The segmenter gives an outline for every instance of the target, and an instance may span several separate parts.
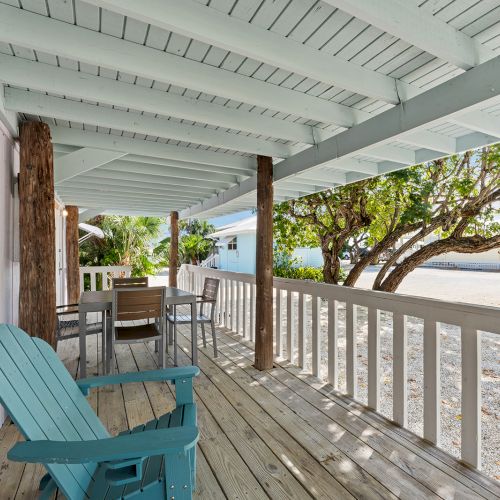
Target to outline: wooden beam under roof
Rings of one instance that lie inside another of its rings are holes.
[[[135,76],[189,88],[195,90],[235,100],[313,120],[349,127],[359,122],[361,113],[353,108],[236,73],[111,36],[6,5],[0,3],[0,41],[38,50],[61,57],[130,74]]]

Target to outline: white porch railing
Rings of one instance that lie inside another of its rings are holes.
[[[345,393],[354,399],[358,399],[358,377],[361,367],[358,361],[358,310],[364,308],[367,313],[367,404],[374,410],[380,410],[381,366],[380,340],[381,332],[381,313],[392,315],[392,419],[401,426],[408,427],[408,318],[420,318],[423,322],[423,438],[439,446],[441,437],[441,324],[460,326],[461,348],[461,360],[457,365],[461,371],[461,459],[479,469],[481,453],[481,331],[500,334],[500,309],[324,284],[298,280],[274,278],[275,352],[277,357],[284,357],[301,368],[310,367],[313,375],[325,378],[339,391],[339,334],[341,327],[345,333]],[[183,264],[179,273],[178,283],[181,288],[201,293],[204,277],[215,277],[220,279],[219,295],[216,308],[216,318],[220,324],[254,342],[255,308],[255,276]],[[321,303],[327,304],[327,348],[323,348],[321,340]],[[340,305],[345,309],[345,320],[339,320]],[[322,357],[327,359],[323,374]]]
[[[108,290],[111,286],[111,279],[114,277],[130,277],[132,266],[88,266],[86,267],[80,267],[80,290],[81,292],[87,289],[94,291],[99,290]],[[85,277],[90,275],[90,288],[85,287]]]

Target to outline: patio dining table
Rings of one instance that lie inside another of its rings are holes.
[[[101,291],[85,291],[81,293],[79,304],[79,337],[80,359],[80,378],[86,378],[86,344],[87,314],[92,312],[105,314],[107,312],[112,313],[112,304],[113,290],[103,290]],[[192,353],[192,364],[197,365],[198,361],[197,344],[196,297],[193,293],[172,287],[166,287],[165,294],[165,305],[191,305],[191,333],[192,341],[191,345]],[[107,325],[103,315],[102,327],[103,329],[102,337],[104,345],[106,345],[106,334]],[[103,363],[103,370],[107,369]]]

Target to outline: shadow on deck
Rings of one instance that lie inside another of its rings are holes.
[[[252,345],[224,329],[218,328],[220,355],[213,360],[211,345],[199,351],[199,362],[202,372],[195,382],[201,435],[198,457],[197,497],[206,499],[231,498],[364,498],[492,498],[500,496],[500,486],[492,480],[462,464],[440,450],[335,392],[327,385],[287,364],[279,364],[270,372],[259,372],[252,367],[253,355]],[[94,390],[88,398],[112,435],[155,418],[174,406],[172,387],[164,383],[146,383]],[[0,499],[36,498],[38,482],[44,473],[43,467],[9,462],[5,458],[7,451],[20,437],[14,425],[7,422],[0,431]],[[157,361],[151,344],[117,345],[117,367],[120,372],[154,369]],[[78,341],[71,340],[60,343],[59,353],[71,373],[76,377],[78,365]],[[187,327],[179,327],[180,364],[189,364],[190,341]],[[88,374],[96,374],[100,357],[96,337],[89,337]]]

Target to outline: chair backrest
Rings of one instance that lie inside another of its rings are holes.
[[[48,344],[39,338],[32,338],[20,329],[12,325],[0,324],[0,404],[4,406],[13,421],[27,440],[56,440],[63,441],[94,440],[109,437],[108,433],[58,356]],[[67,498],[79,500],[87,497],[85,493],[91,483],[97,464],[88,462],[87,464],[44,464],[54,480]]]
[[[211,302],[211,307],[210,312],[212,316],[215,312],[215,308],[218,292],[220,280],[215,278],[206,277],[204,283],[202,294],[202,301]],[[200,309],[200,313],[202,316],[203,312],[204,304],[201,302]]]
[[[162,318],[164,313],[164,297],[165,287],[156,287],[126,288],[117,288],[113,290],[113,322],[118,321],[127,321],[157,318]]]
[[[118,288],[122,288],[131,287],[135,288],[142,287],[149,287],[149,279],[146,275],[145,277],[139,277],[117,278],[112,278],[112,289]]]
[[[219,279],[214,278],[206,277],[204,283],[202,295],[203,300],[207,300],[216,301],[218,292],[219,284],[220,283]]]

